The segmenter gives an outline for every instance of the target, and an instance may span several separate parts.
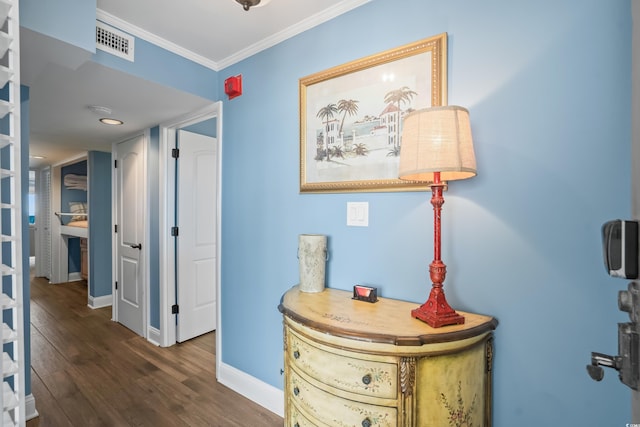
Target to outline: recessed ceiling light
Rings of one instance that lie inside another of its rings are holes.
[[[98,120],[103,124],[112,125],[122,125],[124,121],[120,120],[111,118],[102,118]]]

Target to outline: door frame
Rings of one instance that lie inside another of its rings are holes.
[[[36,267],[35,271],[36,277],[45,277],[50,280],[51,274],[52,255],[51,246],[51,220],[50,216],[51,208],[51,180],[52,166],[46,166],[36,171],[36,232],[35,253]],[[48,180],[48,186],[45,187],[44,178],[45,173],[49,175]],[[47,231],[49,234],[49,238],[47,242],[46,235]]]
[[[221,265],[221,211],[222,187],[222,101],[218,101],[201,109],[160,125],[159,152],[160,176],[159,215],[159,250],[160,318],[159,345],[164,347],[174,345],[176,341],[176,319],[170,308],[176,301],[174,281],[176,268],[174,238],[170,233],[171,228],[175,223],[175,163],[171,152],[175,145],[175,138],[178,129],[210,119],[216,118],[217,164],[217,198],[216,202],[217,220],[216,228],[217,232],[216,275],[217,284],[216,295],[217,312],[216,331],[216,364],[217,368],[221,359]]]
[[[117,241],[118,237],[114,231],[117,217],[117,172],[115,167],[111,167],[111,173],[112,204],[111,202],[112,216],[111,232],[112,238],[112,320],[118,322],[118,297],[116,287],[116,283],[118,276],[118,256],[117,252],[118,246]],[[141,255],[143,275],[142,279],[144,295],[142,299],[143,321],[143,337],[148,339],[149,329],[149,285],[150,270],[149,255],[149,242],[150,230],[149,221],[145,221],[143,228],[143,234]],[[116,159],[117,149],[117,145],[121,143],[140,136],[143,138],[142,149],[142,157],[143,178],[142,189],[144,202],[142,208],[142,214],[144,218],[148,218],[150,202],[150,192],[148,191],[147,160],[147,154],[150,137],[150,129],[145,129],[144,131],[135,133],[112,144],[111,161],[113,166]]]

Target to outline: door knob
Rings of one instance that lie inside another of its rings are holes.
[[[142,249],[142,244],[140,243],[136,245],[129,245],[131,248],[136,249],[136,248],[140,250]]]

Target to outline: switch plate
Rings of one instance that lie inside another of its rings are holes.
[[[369,208],[368,202],[347,202],[347,226],[354,226],[367,227],[369,224],[369,216],[368,212]]]

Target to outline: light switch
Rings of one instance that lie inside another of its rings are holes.
[[[368,227],[368,202],[347,202],[347,226],[355,226]]]

